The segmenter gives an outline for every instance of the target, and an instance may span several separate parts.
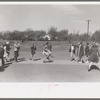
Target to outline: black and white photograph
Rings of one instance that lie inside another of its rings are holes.
[[[38,4],[7,4],[0,4],[0,82],[100,82],[100,27],[100,4],[63,4],[58,4],[54,3],[50,4],[40,4],[36,3]]]
[[[100,98],[100,2],[91,2],[93,1],[87,2],[52,2],[0,2],[0,98]]]

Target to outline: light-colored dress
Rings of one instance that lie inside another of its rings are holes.
[[[6,51],[6,46],[4,46],[4,57],[5,59],[8,55],[8,53]]]
[[[81,59],[84,55],[84,49],[83,45],[79,45],[79,50],[78,54],[79,53],[78,55]]]

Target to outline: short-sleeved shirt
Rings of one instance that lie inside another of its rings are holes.
[[[35,54],[36,48],[36,46],[32,46],[31,49],[31,53],[34,54]]]

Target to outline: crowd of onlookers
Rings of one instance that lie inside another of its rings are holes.
[[[88,71],[90,71],[92,66],[95,65],[100,71],[99,56],[100,56],[99,49],[99,43],[93,42],[91,46],[88,42],[84,44],[83,42],[79,42],[77,45],[73,43],[70,44],[70,48],[69,50],[71,59],[69,60],[74,61],[76,61],[80,63],[89,63]],[[10,54],[10,49],[11,49],[9,41],[6,42],[6,43],[0,46],[0,62],[2,63],[0,63],[2,67],[4,66],[5,62],[7,62],[11,60],[9,56]],[[45,57],[44,58],[43,63],[45,63],[47,61],[53,61],[49,58],[52,57],[53,59],[52,53],[51,55],[52,49],[52,45],[47,41],[43,46],[43,52],[42,52]],[[13,46],[14,48],[14,56],[13,58],[15,62],[18,62],[18,59],[20,47],[21,46],[19,42],[17,41],[16,41]],[[34,60],[35,58],[37,48],[35,44],[33,44],[30,49],[31,49],[31,55],[32,55],[30,59],[30,60]],[[86,57],[86,59],[85,60],[82,58]]]
[[[10,49],[11,49],[9,41],[5,42],[7,43],[1,45],[0,48],[0,63],[3,68],[5,63],[5,62],[9,62],[10,60],[10,56],[9,58],[10,53]],[[14,44],[14,59],[17,63],[17,59],[19,55],[20,45],[20,44],[17,40]]]
[[[10,43],[8,40],[6,43],[1,45],[0,48],[0,63],[3,68],[5,64],[5,62],[7,62],[11,61],[11,59],[9,55],[10,55],[10,49],[11,51]],[[51,61],[50,58],[50,57],[54,57],[51,55],[52,47],[49,43],[50,42],[46,42],[43,47],[43,54],[45,57],[43,61],[44,64],[46,61]],[[13,46],[15,48],[13,49],[14,53],[13,60],[16,62],[18,62],[18,59],[20,47],[21,46],[19,42],[17,41],[16,41]],[[35,60],[36,51],[37,49],[35,44],[33,42],[33,44],[30,49],[31,49],[31,55],[32,55],[30,59],[31,60]]]
[[[72,43],[71,43],[69,51],[71,55],[70,54],[71,58],[71,61],[76,61],[80,63],[89,63],[89,66],[88,71],[90,71],[92,66],[95,66],[99,68],[100,71],[99,58],[100,55],[99,50],[99,43],[93,42],[91,46],[90,45],[89,43],[85,43],[85,44],[84,46],[83,42],[80,42],[76,45]],[[85,60],[83,59],[84,55],[87,59]]]

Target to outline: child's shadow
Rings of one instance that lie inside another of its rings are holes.
[[[2,68],[6,68],[10,66],[12,63],[13,62],[8,62],[5,64],[4,65]]]
[[[5,69],[1,67],[0,68],[0,72],[3,72]]]
[[[34,61],[42,60],[41,59],[41,58],[35,58]]]
[[[17,61],[19,62],[26,61],[26,59],[24,58],[18,58]],[[14,58],[11,58],[10,61],[14,61]]]
[[[48,61],[43,61],[43,63],[52,63],[54,61],[52,60]]]
[[[26,59],[24,58],[20,58],[19,57],[18,62],[26,61]]]
[[[5,68],[9,67],[9,65],[13,63],[10,62],[6,62],[8,63],[4,64],[4,66],[0,66],[0,72],[2,72],[6,69]]]

